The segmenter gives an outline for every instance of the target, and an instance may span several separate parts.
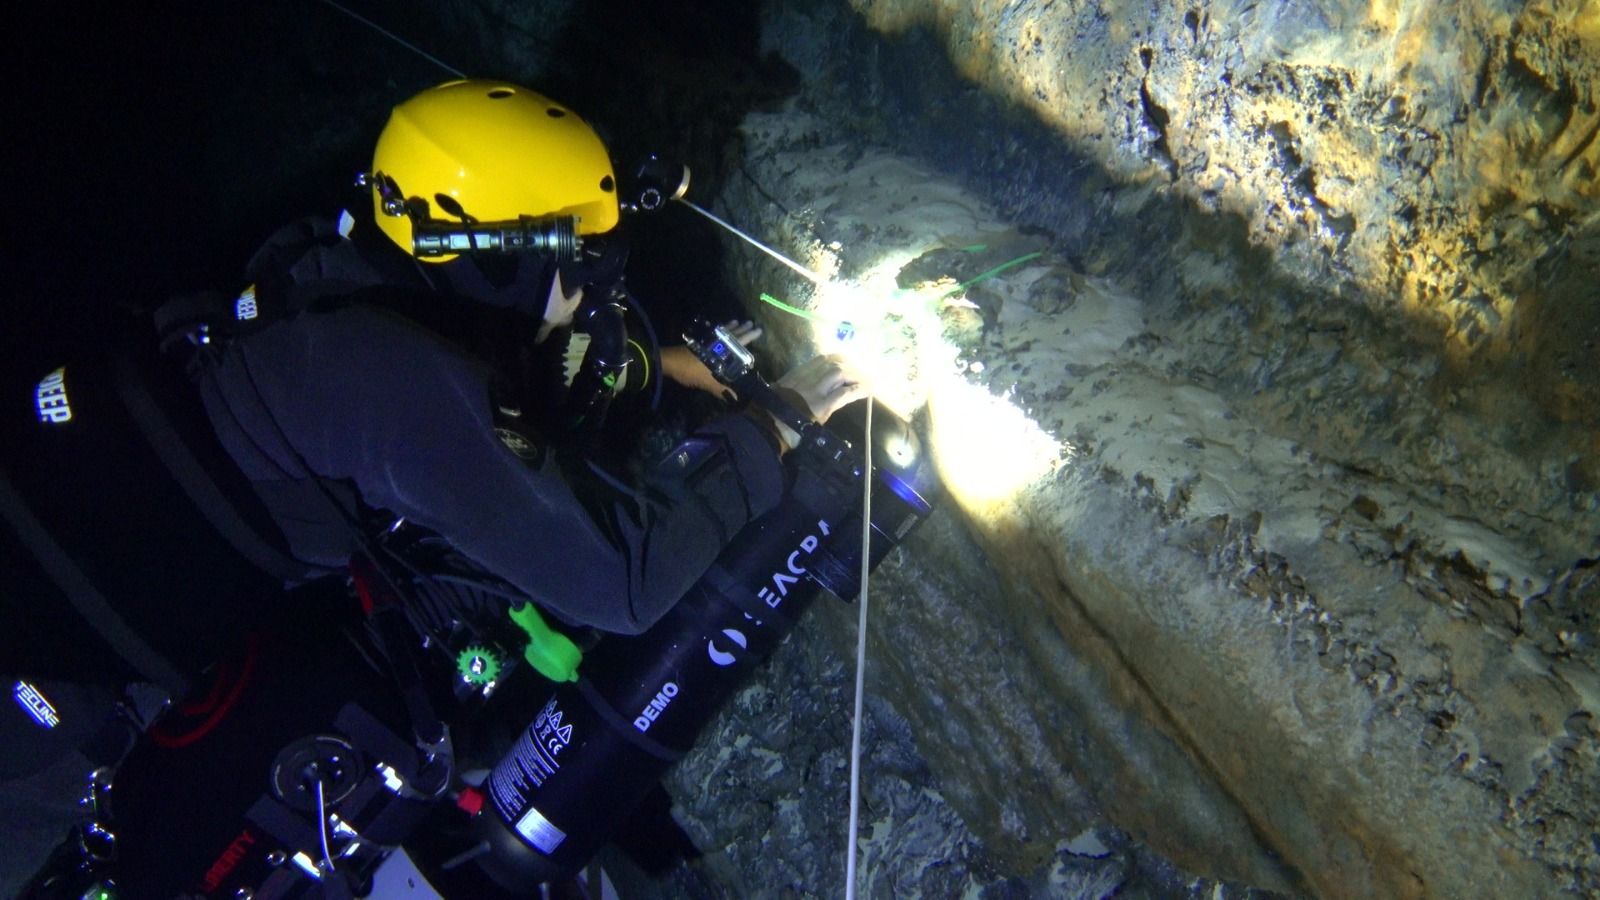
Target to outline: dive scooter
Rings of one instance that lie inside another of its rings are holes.
[[[555,686],[512,748],[477,790],[483,799],[457,825],[473,843],[447,867],[456,870],[469,863],[507,891],[524,891],[541,882],[560,881],[579,871],[671,765],[691,748],[698,734],[753,669],[775,649],[823,589],[848,599],[859,593],[863,527],[871,528],[870,565],[875,567],[930,512],[936,484],[931,465],[920,452],[910,425],[885,409],[874,409],[874,449],[893,448],[897,452],[877,452],[870,471],[856,445],[841,435],[850,422],[861,423],[864,402],[835,416],[832,429],[812,422],[784,400],[755,372],[753,358],[725,329],[700,325],[685,337],[689,346],[721,382],[775,414],[801,436],[787,459],[791,486],[779,508],[747,526],[687,594],[654,626],[639,637],[607,636],[585,655],[578,680]],[[690,479],[707,450],[693,438],[669,455],[664,464]],[[862,478],[873,478],[870,522],[863,522]],[[439,871],[438,881],[449,883],[449,872]]]

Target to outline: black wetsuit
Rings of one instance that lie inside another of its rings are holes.
[[[264,506],[291,556],[315,573],[341,571],[359,541],[351,522],[401,518],[439,534],[465,558],[568,622],[628,634],[644,630],[672,606],[743,526],[779,503],[784,474],[772,435],[752,418],[731,414],[700,429],[693,483],[628,484],[506,416],[493,387],[505,376],[461,337],[421,323],[451,304],[428,311],[428,287],[489,305],[541,308],[547,273],[533,267],[521,277],[489,283],[477,269],[441,267],[418,280],[409,258],[396,268],[395,284],[362,268],[354,243],[328,244],[298,277],[331,276],[332,293],[271,323],[205,347],[188,365],[213,433]],[[0,719],[0,828],[15,837],[0,858],[0,888],[15,888],[26,873],[17,869],[62,832],[90,764],[70,747],[95,732],[98,717],[126,685],[149,680],[97,641],[72,607],[45,603],[50,581],[0,522],[8,574],[21,571],[32,580],[2,586],[13,614],[24,599],[30,610],[62,610],[50,615],[92,655],[109,662],[92,670],[107,675],[78,703],[72,673],[91,671],[59,657],[43,676],[27,658],[0,660],[0,673],[20,691],[30,677],[51,691],[62,715],[82,724],[45,733],[20,702],[10,703]],[[108,496],[88,516],[139,515]],[[196,584],[193,603],[215,603],[212,585]],[[352,286],[341,282],[347,262],[361,272]],[[8,459],[13,480],[25,477],[20,462]],[[164,559],[156,565],[182,568],[183,559]]]
[[[746,416],[728,416],[701,429],[723,449],[690,494],[626,486],[585,462],[558,451],[517,454],[500,433],[485,365],[404,317],[365,304],[301,315],[228,345],[201,375],[202,398],[225,447],[255,485],[300,559],[340,567],[350,554],[350,531],[323,494],[306,488],[308,474],[353,485],[365,506],[387,511],[440,534],[459,552],[568,621],[623,633],[638,633],[659,618],[706,569],[730,538],[749,521],[776,505],[782,489],[782,468],[769,436]]]

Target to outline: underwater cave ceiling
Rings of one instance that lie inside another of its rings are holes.
[[[446,0],[407,12],[364,10],[475,73],[507,75],[567,100],[607,134],[620,162],[647,148],[688,160],[697,169],[693,196],[829,278],[821,289],[730,239],[719,271],[674,270],[683,284],[722,279],[769,336],[757,347],[776,369],[817,349],[845,352],[927,436],[950,492],[941,510],[873,576],[861,862],[865,896],[1539,897],[1600,892],[1600,5],[1585,0],[771,0],[636,12],[625,2]],[[671,776],[676,815],[705,857],[653,881],[636,881],[627,896],[836,896],[842,894],[855,608],[823,602]],[[245,218],[299,197],[263,190],[371,131],[391,103],[436,75],[316,4],[251,5],[302,40],[208,87],[222,97],[206,164],[227,214]],[[316,86],[295,99],[301,124],[272,125],[263,84],[287,77],[303,56]],[[717,255],[666,253],[679,266],[715,265]],[[757,299],[763,292],[808,312],[795,318]],[[668,227],[713,240],[687,213]]]

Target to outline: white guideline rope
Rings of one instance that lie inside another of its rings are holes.
[[[871,500],[872,480],[872,398],[869,392],[866,399],[865,434],[863,444],[864,471],[863,476],[862,544],[859,598],[858,639],[856,661],[854,707],[851,754],[849,827],[847,853],[846,900],[854,900],[856,893],[856,869],[860,798],[860,765],[864,686],[864,671],[867,637],[868,605],[868,577],[870,569]]]
[[[410,50],[426,59],[460,79],[466,79],[467,75],[461,70],[447,64],[423,50],[408,42],[374,22],[352,11],[333,0],[320,0],[326,5],[350,17],[383,35],[398,44]]]
[[[801,276],[819,286],[826,286],[827,278],[808,269],[706,209],[680,196],[678,201],[763,252]]]

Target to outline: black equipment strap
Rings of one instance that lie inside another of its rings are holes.
[[[203,291],[174,296],[154,311],[153,319],[157,332],[160,350],[164,353],[172,352],[179,343],[196,335],[196,331],[203,325],[209,329],[215,322],[222,320],[224,309],[232,302],[224,294],[214,291]]]
[[[162,687],[173,697],[187,695],[189,684],[168,659],[149,644],[122,618],[65,549],[61,547],[23,501],[4,472],[0,469],[0,512],[79,613],[112,649],[149,681]]]
[[[369,753],[378,760],[391,766],[402,779],[408,782],[414,778],[418,770],[416,750],[391,731],[369,712],[353,702],[342,707],[336,716],[334,724],[337,729],[349,738],[354,746]]]
[[[161,715],[169,705],[170,697],[157,686],[150,684],[128,684],[95,734],[81,748],[81,752],[96,766],[116,767],[131,749],[134,743]]]
[[[448,728],[437,716],[429,699],[412,645],[415,633],[407,619],[400,586],[390,572],[384,569],[374,553],[366,552],[352,556],[351,570],[360,584],[365,584],[373,602],[369,622],[411,721],[414,739],[424,746],[441,747],[448,737]]]
[[[165,464],[174,478],[212,527],[254,565],[281,581],[292,582],[305,578],[309,573],[308,567],[278,550],[241,516],[235,504],[230,502],[149,392],[129,353],[119,351],[112,361],[116,391],[143,435]]]

